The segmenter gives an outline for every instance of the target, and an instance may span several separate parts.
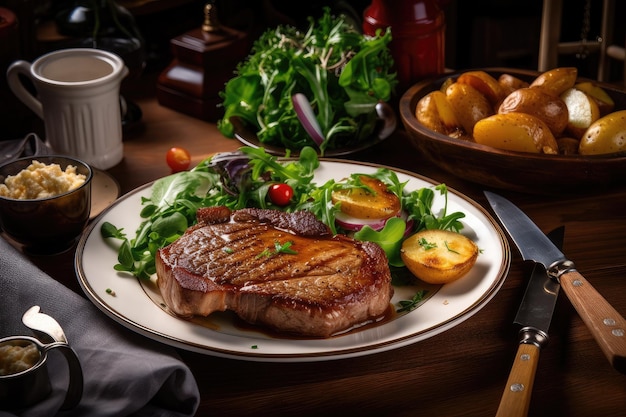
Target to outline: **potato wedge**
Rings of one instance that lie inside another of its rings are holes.
[[[568,111],[568,121],[566,129],[573,137],[580,139],[591,124],[600,118],[600,111],[596,102],[587,94],[582,91],[575,88],[570,88],[560,95],[567,107]]]
[[[473,135],[473,128],[477,121],[494,114],[493,107],[485,96],[471,85],[455,82],[446,88],[446,96],[454,110],[458,120],[463,128],[469,135]]]
[[[560,97],[549,94],[540,89],[534,88],[520,88],[508,95],[504,100],[498,109],[498,113],[502,114],[514,112],[519,112],[529,114],[537,117],[546,123],[555,137],[560,136],[565,129],[568,123],[568,110],[566,104]]]
[[[476,123],[474,130],[474,141],[478,143],[500,149],[523,152],[553,154],[558,153],[558,145],[553,135],[547,125],[537,117],[525,113],[514,112],[503,114],[497,114],[481,120]]]
[[[453,134],[462,128],[456,116],[454,109],[443,92],[436,90],[429,93],[418,101],[415,112],[415,116],[420,123],[431,130],[447,135]]]
[[[483,94],[493,106],[497,105],[504,99],[505,94],[501,86],[496,79],[485,71],[475,70],[477,71],[469,71],[462,73],[458,78],[456,82],[470,85]]]
[[[583,155],[607,154],[626,151],[626,110],[621,110],[609,114],[599,119],[591,125],[584,134],[581,139],[578,152]]]
[[[540,88],[546,92],[553,95],[559,96],[568,89],[573,87],[577,78],[577,68],[573,67],[558,67],[544,72],[537,76],[530,85],[531,88]]]
[[[479,251],[477,245],[470,239],[459,233],[443,230],[424,230],[409,237],[403,243],[401,251],[401,257],[409,271],[423,281],[433,284],[444,284],[457,280],[467,273],[473,266],[477,259]]]
[[[340,210],[344,213],[355,218],[364,219],[385,219],[397,215],[401,209],[401,201],[383,182],[373,177],[363,175],[359,177],[362,184],[368,187],[372,192],[364,188],[355,188],[338,190],[333,192],[331,199],[333,204],[340,203]]]
[[[579,90],[584,92],[594,99],[598,105],[601,115],[603,116],[609,113],[614,109],[615,105],[614,101],[603,88],[590,81],[583,82],[577,83],[574,87]]]

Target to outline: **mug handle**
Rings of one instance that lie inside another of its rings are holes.
[[[22,60],[19,60],[12,63],[7,70],[7,79],[9,87],[18,98],[42,119],[43,119],[43,108],[41,103],[30,91],[26,89],[22,81],[19,76],[21,74],[32,80],[32,77],[30,73],[31,65],[30,63]]]
[[[82,398],[83,390],[83,374],[80,362],[75,352],[68,344],[61,342],[56,342],[44,346],[46,351],[47,350],[58,348],[65,358],[69,367],[69,373],[70,379],[68,388],[64,402],[61,407],[61,410],[67,410],[76,407]]]

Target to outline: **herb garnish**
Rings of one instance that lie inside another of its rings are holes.
[[[274,256],[280,254],[297,254],[298,252],[290,248],[293,244],[293,241],[288,241],[283,244],[277,241],[274,244],[274,250],[266,249],[259,254],[256,258],[267,257]]]
[[[436,248],[437,248],[437,244],[433,242],[429,242],[424,238],[423,237],[418,240],[419,245],[425,250],[430,250]]]
[[[417,308],[419,304],[423,299],[426,293],[426,290],[420,290],[413,296],[411,300],[402,300],[398,302],[400,307],[395,311],[399,313],[404,312],[409,312]]]
[[[450,248],[447,241],[445,241],[445,245],[448,251],[456,254],[459,254],[459,252]]]

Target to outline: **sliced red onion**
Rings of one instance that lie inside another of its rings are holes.
[[[337,224],[344,229],[350,231],[358,231],[365,226],[368,226],[377,231],[383,229],[386,223],[389,218],[363,219],[356,218],[339,211],[335,215],[335,220]],[[413,220],[408,220],[405,235],[410,234],[413,224]],[[400,217],[406,220],[407,215],[403,210],[395,217]]]
[[[292,101],[296,114],[304,129],[319,147],[326,140],[309,101],[305,95],[301,93],[297,93],[292,96]]]
[[[342,212],[337,212],[335,216],[336,223],[341,227],[347,230],[352,231],[358,231],[366,225],[377,231],[381,230],[384,226],[388,218],[368,219],[363,219],[355,218],[346,214]]]

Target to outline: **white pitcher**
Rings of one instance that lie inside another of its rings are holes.
[[[86,48],[75,48],[58,50],[39,57],[32,64],[22,60],[12,63],[7,70],[8,83],[13,93],[44,121],[46,142],[54,153],[76,157],[97,168],[108,169],[119,163],[123,157],[122,128],[119,91],[122,79],[128,74],[128,70],[119,56],[103,50]],[[20,78],[20,74],[32,80],[37,93],[36,95],[26,88]]]

